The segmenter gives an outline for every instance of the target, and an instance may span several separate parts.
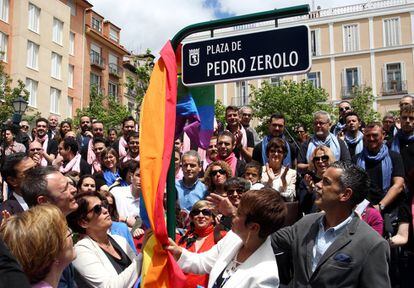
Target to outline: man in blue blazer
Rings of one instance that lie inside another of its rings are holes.
[[[291,252],[293,263],[293,275],[290,287],[391,287],[388,273],[390,253],[388,243],[374,230],[358,217],[352,209],[365,198],[369,187],[369,179],[367,174],[364,170],[349,162],[342,162],[338,161],[331,165],[323,176],[323,180],[316,185],[318,189],[315,203],[324,212],[307,215],[292,226],[283,228],[272,235],[273,250]]]

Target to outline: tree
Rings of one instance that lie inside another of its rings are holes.
[[[217,99],[215,103],[215,114],[216,120],[220,122],[224,125],[226,123],[225,116],[225,111],[226,107],[222,104],[221,100]]]
[[[113,127],[119,126],[124,118],[130,115],[130,112],[126,106],[119,103],[116,98],[112,96],[104,95],[93,86],[90,93],[90,102],[88,107],[81,109],[77,109],[75,119],[75,124],[79,123],[80,118],[83,116],[87,116],[98,119],[103,122],[104,126],[108,128]]]
[[[0,124],[11,118],[14,112],[12,103],[19,95],[23,94],[23,98],[27,101],[29,97],[29,92],[25,89],[25,85],[22,80],[19,79],[17,82],[17,86],[13,88],[11,87],[12,83],[12,80],[8,74],[6,73],[4,63],[0,60]]]
[[[352,97],[351,104],[354,112],[356,112],[363,122],[367,123],[371,122],[376,121],[380,118],[380,114],[373,109],[374,95],[373,96],[371,87],[363,87],[355,86],[352,90]]]
[[[298,83],[290,80],[281,81],[280,85],[272,85],[266,81],[258,88],[251,86],[252,92],[251,91],[252,99],[251,104],[254,110],[255,114],[261,121],[257,129],[264,136],[268,131],[267,124],[271,115],[277,112],[285,114],[287,128],[292,132],[294,127],[300,124],[305,125],[308,129],[312,130],[313,117],[313,113],[319,110],[324,110],[328,112],[332,112],[332,107],[326,102],[328,99],[328,93],[322,88],[315,88],[311,82],[304,80]]]

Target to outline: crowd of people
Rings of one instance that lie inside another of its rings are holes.
[[[267,132],[262,138],[252,126],[253,112],[250,107],[228,106],[225,111],[226,122],[216,128],[207,149],[198,148],[185,133],[174,142],[176,209],[176,236],[165,249],[173,255],[187,277],[186,287],[333,287],[413,287],[414,277],[410,272],[414,267],[413,231],[414,121],[414,104],[411,95],[401,98],[399,115],[386,114],[382,122],[364,123],[348,101],[338,103],[338,121],[334,124],[329,113],[320,110],[313,114],[313,135],[304,124],[294,128],[295,134],[287,133],[286,117],[280,112],[269,115]],[[145,205],[141,196],[139,128],[133,116],[123,119],[119,129],[107,127],[98,119],[83,115],[78,123],[59,121],[55,114],[47,118],[37,118],[31,130],[30,123],[24,120],[18,125],[4,126],[0,150],[2,189],[0,211],[0,282],[12,287],[139,287],[142,262],[141,251],[150,230],[146,223]]]

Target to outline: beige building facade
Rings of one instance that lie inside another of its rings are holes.
[[[356,86],[368,86],[372,88],[375,99],[374,107],[382,114],[391,111],[398,110],[398,100],[404,95],[414,95],[414,0],[386,0],[384,1],[372,1],[367,3],[314,11],[307,15],[279,20],[279,28],[303,24],[308,25],[311,31],[310,43],[312,56],[312,66],[310,71],[306,74],[232,83],[216,85],[216,97],[226,105],[244,105],[249,103],[249,84],[259,86],[265,80],[275,84],[282,79],[290,79],[295,81],[310,80],[315,86],[324,88],[329,94],[331,103],[335,104],[343,99],[352,99],[352,92]],[[270,29],[275,22],[268,22],[250,26],[245,31]]]

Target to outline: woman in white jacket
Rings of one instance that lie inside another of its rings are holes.
[[[170,244],[166,249],[170,251],[178,261],[179,266],[186,272],[198,274],[209,274],[208,288],[227,288],[278,287],[279,283],[277,263],[271,245],[269,235],[279,229],[283,224],[287,209],[282,197],[272,189],[265,188],[260,190],[252,190],[243,194],[237,210],[232,211],[233,217],[232,230],[227,235],[208,251],[200,254],[192,253],[178,246],[171,239]]]
[[[137,256],[124,238],[120,236],[107,234],[112,222],[112,221],[107,209],[105,199],[99,194],[95,192],[83,193],[77,197],[79,208],[68,217],[71,226],[74,231],[80,233],[81,239],[75,244],[75,249],[78,256],[73,263],[74,267],[79,273],[87,284],[93,287],[118,288],[128,288],[132,287],[140,275],[142,259],[141,254]]]

